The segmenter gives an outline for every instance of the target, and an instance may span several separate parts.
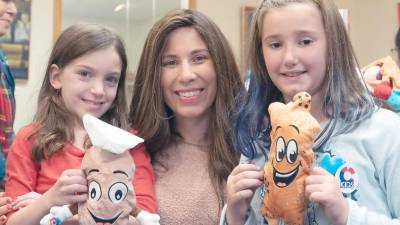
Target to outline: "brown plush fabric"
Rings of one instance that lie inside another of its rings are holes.
[[[286,105],[282,103],[272,103],[269,107],[269,111],[271,118],[271,145],[268,160],[264,168],[264,181],[266,190],[261,209],[261,214],[268,217],[268,223],[271,225],[278,223],[278,218],[282,218],[286,225],[299,225],[304,223],[304,212],[307,202],[304,191],[304,186],[305,178],[309,173],[310,167],[314,161],[312,148],[314,140],[320,131],[320,126],[316,119],[312,117],[309,111],[311,107],[311,96],[305,92],[301,92],[294,96],[293,101]]]
[[[212,187],[211,181],[208,172],[208,154],[205,149],[199,147],[183,143],[178,146],[173,145],[166,149],[168,156],[158,157],[162,164],[166,166],[168,170],[164,168],[158,163],[154,165],[156,176],[156,195],[159,207],[160,224],[165,225],[209,225],[218,224],[219,216],[219,209],[217,196]]]
[[[110,224],[119,225],[132,224],[136,219],[129,215],[135,209],[136,203],[134,190],[132,184],[132,180],[135,169],[134,163],[128,151],[121,154],[116,154],[101,150],[91,147],[86,153],[83,159],[82,168],[87,175],[89,190],[88,200],[78,206],[79,222],[83,225]]]

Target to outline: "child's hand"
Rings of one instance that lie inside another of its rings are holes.
[[[6,197],[4,192],[0,192],[0,223],[1,225],[6,223],[7,219],[8,218],[4,215],[7,213],[11,211],[12,210],[11,201],[12,201],[10,197]]]
[[[319,204],[324,211],[325,215],[331,223],[338,225],[344,225],[347,223],[348,213],[348,204],[347,200],[343,196],[339,184],[334,176],[333,176],[323,169],[319,167],[314,167],[311,171],[310,175],[306,178],[305,183],[305,193],[308,198],[310,202],[314,202]]]
[[[263,172],[256,165],[250,164],[240,164],[235,167],[229,176],[227,180],[227,210],[226,217],[228,225],[240,224],[244,224],[244,221],[247,210],[249,207],[250,203],[255,191],[259,186],[263,184]]]
[[[35,201],[39,198],[40,198],[41,194],[34,192],[30,192],[23,195],[17,197],[16,199],[12,204],[12,208],[15,210],[25,207],[29,205]]]
[[[82,170],[78,169],[70,169],[64,171],[59,178],[55,184],[42,196],[48,202],[50,206],[60,206],[73,203],[82,202],[87,200],[87,192],[88,190],[87,185],[87,181]]]

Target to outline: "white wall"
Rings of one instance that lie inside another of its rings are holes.
[[[216,1],[212,0],[197,0],[197,10],[204,13],[210,17],[219,27],[225,35],[230,43],[236,58],[239,66],[240,63],[241,51],[241,37],[240,33],[241,23],[241,8],[244,6],[251,6],[256,7],[261,0],[220,0]]]
[[[33,4],[31,6],[31,37],[28,81],[21,82],[17,80],[15,93],[17,103],[16,110],[15,130],[17,131],[21,126],[23,126],[31,121],[36,110],[36,102],[41,83],[45,70],[45,66],[52,47],[53,5],[53,0],[38,0],[30,2]]]
[[[334,0],[339,7],[349,9],[350,24],[349,25],[349,32],[352,43],[358,59],[361,66],[364,66],[377,59],[390,54],[390,49],[394,47],[394,40],[395,34],[398,28],[397,19],[397,4],[398,0]]]

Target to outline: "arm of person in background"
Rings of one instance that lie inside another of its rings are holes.
[[[36,192],[29,192],[27,193],[22,195],[15,198],[16,199],[12,202],[12,206],[13,210],[17,210],[27,206],[31,204],[42,196],[42,195]]]
[[[11,211],[12,211],[11,201],[12,201],[10,197],[6,197],[5,194],[5,192],[0,192],[0,223],[1,225],[6,223],[7,222],[7,218],[6,214]]]

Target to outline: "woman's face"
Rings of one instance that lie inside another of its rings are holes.
[[[211,106],[215,100],[217,88],[216,74],[209,50],[206,44],[202,39],[196,30],[190,27],[185,27],[177,29],[169,34],[162,57],[161,81],[161,85],[164,101],[174,113],[176,118],[197,119],[205,119],[208,115]]]

